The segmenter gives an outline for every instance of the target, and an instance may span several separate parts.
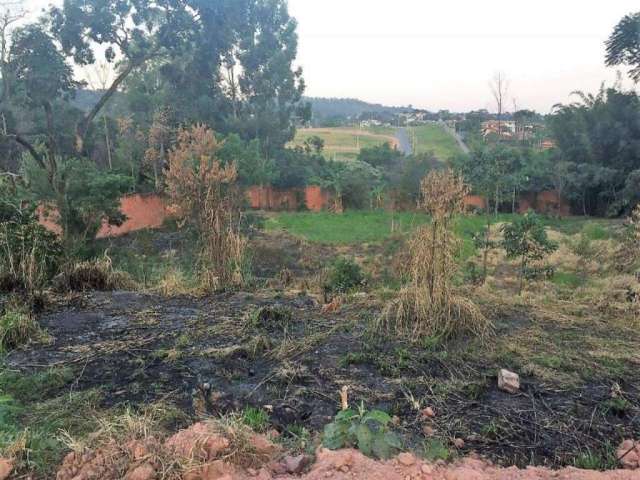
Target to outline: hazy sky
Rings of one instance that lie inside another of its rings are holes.
[[[410,104],[432,110],[447,109],[455,111],[493,107],[488,83],[497,71],[503,71],[510,80],[510,97],[516,97],[518,108],[532,108],[547,113],[555,103],[567,101],[569,93],[577,89],[595,91],[603,80],[614,82],[615,71],[604,66],[604,42],[622,16],[640,9],[639,0],[539,0],[527,2],[511,0],[289,0],[290,11],[299,21],[299,63],[304,68],[309,96],[355,97],[370,101],[396,105]]]
[[[510,0],[289,0],[290,13],[299,21],[299,65],[304,68],[308,96],[352,97],[392,105],[412,105],[433,110],[446,109],[457,111],[493,107],[488,83],[497,71],[503,71],[510,80],[510,97],[516,99],[518,108],[533,108],[546,114],[555,103],[567,101],[570,92],[577,89],[594,92],[603,80],[612,83],[615,78],[615,71],[604,67],[604,42],[621,16],[640,9],[639,0],[537,0],[528,2]],[[29,7],[36,10],[52,2],[46,0],[24,0]]]

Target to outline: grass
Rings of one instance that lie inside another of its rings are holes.
[[[0,456],[5,455],[15,458],[18,471],[34,471],[44,478],[50,476],[67,449],[60,436],[63,431],[75,436],[83,436],[97,428],[96,409],[101,397],[100,393],[95,390],[76,392],[65,388],[75,378],[69,369],[52,369],[30,375],[25,375],[4,369],[0,371]]]
[[[357,158],[360,148],[381,145],[388,142],[391,143],[395,142],[395,134],[394,129],[386,127],[374,127],[365,129],[361,129],[357,127],[341,127],[337,128],[321,128],[299,129],[293,142],[292,145],[301,146],[305,140],[316,135],[325,141],[324,154],[327,159],[346,160],[352,160]]]
[[[461,149],[456,141],[441,125],[435,124],[427,124],[414,127],[410,127],[410,131],[415,132],[416,142],[415,154],[432,152],[436,157],[442,161],[447,161],[459,153],[461,153]]]

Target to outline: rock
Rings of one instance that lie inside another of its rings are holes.
[[[13,469],[13,463],[10,459],[0,458],[0,480],[4,480],[8,479]]]
[[[427,436],[433,436],[435,433],[435,429],[432,427],[428,425],[425,425],[423,428],[423,433]]]
[[[520,388],[520,382],[518,374],[505,369],[500,369],[498,376],[498,388],[509,393],[514,394],[518,392]]]
[[[640,469],[640,443],[629,440],[625,440],[617,450],[616,455],[619,460],[622,467],[626,469]],[[0,479],[2,478],[0,474]]]
[[[460,438],[454,438],[453,441],[454,446],[458,449],[460,449],[464,448],[465,444],[464,440]]]
[[[425,407],[427,408],[423,409],[421,413],[423,418],[431,418],[435,417],[435,413],[432,407]]]
[[[131,471],[125,476],[125,480],[154,480],[156,477],[156,471],[150,464],[146,463],[137,467]]]
[[[287,473],[294,474],[299,474],[310,464],[311,460],[309,456],[301,454],[297,456],[286,456],[284,459],[284,463]]]
[[[414,455],[408,452],[404,452],[399,454],[397,458],[399,463],[404,466],[408,467],[413,465],[416,463],[416,459]]]
[[[421,472],[426,475],[428,475],[432,474],[433,470],[433,469],[430,465],[426,464],[423,464],[421,467]]]

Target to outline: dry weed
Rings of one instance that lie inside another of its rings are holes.
[[[400,292],[399,297],[387,305],[378,321],[378,327],[414,338],[424,335],[437,335],[452,336],[459,333],[468,332],[482,336],[486,335],[491,329],[491,324],[472,301],[455,293],[452,284],[457,269],[456,254],[459,248],[459,241],[453,232],[452,223],[455,216],[463,213],[464,205],[463,200],[468,191],[461,178],[449,170],[431,172],[421,183],[422,199],[418,205],[433,217],[431,224],[418,229],[409,243],[409,253],[408,272],[410,279],[410,284]]]
[[[199,263],[202,287],[208,290],[241,286],[245,282],[247,273],[246,239],[240,234],[240,196],[236,186],[237,174],[235,164],[221,165],[216,156],[221,144],[217,141],[213,131],[204,125],[197,125],[191,128],[179,130],[176,146],[169,152],[169,169],[166,176],[167,189],[173,203],[173,209],[196,228],[200,237],[200,259]]]
[[[97,290],[106,291],[122,289],[131,290],[135,289],[136,285],[130,275],[124,272],[113,269],[112,261],[106,253],[102,258],[91,261],[78,262],[65,269],[62,274],[57,277],[55,282],[57,290],[68,291],[78,291]]]

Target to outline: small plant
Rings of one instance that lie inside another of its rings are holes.
[[[243,410],[241,417],[242,423],[257,432],[262,432],[266,431],[269,424],[269,415],[263,410],[252,407],[248,407]]]
[[[607,442],[600,451],[595,451],[587,450],[574,459],[574,467],[587,470],[597,470],[602,471],[615,469],[618,464],[617,456],[614,448]]]
[[[519,294],[521,294],[524,287],[525,278],[530,278],[536,267],[532,265],[534,262],[541,261],[547,255],[559,248],[557,244],[549,240],[545,229],[539,217],[534,213],[530,212],[510,223],[504,226],[502,230],[504,237],[502,244],[507,253],[507,258],[520,260],[519,277]]]
[[[103,257],[98,259],[76,263],[66,268],[61,275],[56,278],[56,289],[63,291],[85,291],[89,290],[108,291],[122,289],[135,289],[135,283],[128,273],[114,269],[111,258],[105,253]]]
[[[259,308],[252,311],[247,315],[246,326],[252,329],[274,327],[285,328],[293,321],[293,315],[291,310],[284,306],[274,305]]]
[[[424,458],[431,462],[439,460],[447,461],[452,457],[452,453],[441,440],[437,439],[431,439],[424,442],[423,447],[423,452]]]
[[[334,293],[345,293],[365,284],[365,277],[360,266],[354,261],[350,259],[342,258],[335,261],[331,267],[325,287],[326,291]]]
[[[323,445],[332,450],[349,447],[357,447],[364,455],[384,459],[391,458],[401,447],[400,438],[388,428],[392,418],[385,412],[378,410],[367,411],[362,403],[357,410],[347,409],[342,410],[335,416],[334,421],[325,426],[323,436]]]

